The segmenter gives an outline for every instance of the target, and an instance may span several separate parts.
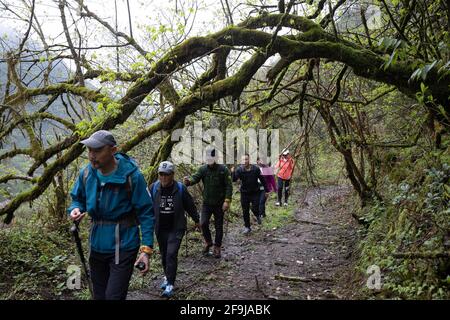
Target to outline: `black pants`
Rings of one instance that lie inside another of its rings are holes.
[[[221,247],[222,243],[223,233],[223,229],[224,213],[222,209],[222,205],[214,206],[203,204],[202,211],[200,219],[201,228],[205,240],[208,244],[212,244],[212,238],[209,226],[210,219],[212,215],[214,215],[215,227],[215,246]]]
[[[168,230],[160,230],[156,235],[158,241],[162,264],[165,276],[167,277],[168,284],[174,285],[176,279],[178,256],[178,252],[184,235],[184,231]]]
[[[259,201],[259,214],[263,217],[267,216],[266,215],[265,211],[266,201],[266,193],[263,189],[261,192],[260,190]]]
[[[251,209],[254,215],[257,217],[259,216],[259,208],[260,196],[260,192],[258,191],[259,192],[249,193],[242,193],[241,191],[241,207],[242,205],[244,223],[245,227],[250,228],[250,216],[249,212],[250,210],[250,206],[251,204]]]
[[[285,201],[286,203],[288,202],[289,192],[289,188],[290,180],[284,180],[279,177],[277,177],[278,187],[278,202],[282,203],[282,193],[284,188]]]
[[[130,251],[120,251],[120,255],[119,264],[115,264],[115,253],[107,254],[91,251],[89,258],[90,272],[94,294],[94,300],[125,300],[127,295],[129,284],[133,271],[135,261],[137,257],[138,249]]]

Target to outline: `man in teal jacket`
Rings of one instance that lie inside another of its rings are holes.
[[[228,169],[225,165],[216,163],[217,159],[216,149],[209,147],[206,151],[206,165],[201,166],[193,176],[184,178],[184,185],[191,186],[201,181],[203,182],[203,204],[200,218],[200,222],[203,235],[205,241],[205,245],[203,249],[203,255],[210,255],[210,249],[213,245],[212,241],[212,237],[209,226],[211,216],[214,215],[215,227],[215,238],[213,250],[213,255],[216,259],[221,257],[221,249],[223,237],[223,229],[224,213],[229,209],[232,196],[232,183],[230,173]]]
[[[151,198],[144,178],[135,162],[125,154],[117,153],[117,144],[112,134],[105,130],[101,130],[96,132],[89,138],[81,142],[88,147],[89,164],[82,169],[71,193],[72,203],[68,210],[70,217],[73,221],[79,221],[87,214],[91,217],[90,248],[89,264],[94,294],[94,299],[121,300],[126,299],[129,283],[133,270],[133,266],[143,261],[145,267],[141,272],[145,274],[149,267],[149,258],[153,251],[154,216]],[[139,233],[139,224],[142,237],[142,242]],[[139,251],[139,256],[136,260]]]

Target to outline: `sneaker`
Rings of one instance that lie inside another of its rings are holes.
[[[174,289],[173,285],[169,284],[168,283],[165,289],[161,295],[164,297],[165,297],[169,298],[173,296],[173,289]]]
[[[257,222],[260,226],[262,224],[262,220],[261,216],[258,216],[257,218]]]
[[[221,248],[218,246],[214,246],[213,252],[213,256],[216,258],[221,258]]]
[[[286,201],[284,204],[285,207],[289,205],[288,204]]]
[[[251,229],[246,227],[245,226],[243,233],[245,234],[249,234],[251,231]]]
[[[167,278],[165,277],[164,276],[163,281],[160,286],[161,289],[164,290],[168,284]]]
[[[276,206],[280,206],[280,202],[276,202],[275,205]]]
[[[207,255],[206,256],[210,255],[210,249],[212,246],[212,244],[206,243],[204,246],[202,251],[203,255]]]

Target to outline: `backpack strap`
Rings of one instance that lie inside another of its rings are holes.
[[[150,194],[153,201],[154,199],[154,197],[156,190],[157,187],[160,182],[158,181],[156,181],[152,183],[149,188],[150,192]]]
[[[126,190],[128,199],[132,200],[132,180],[131,175],[129,175],[126,180],[125,189]],[[89,175],[89,168],[87,165],[83,171],[83,176],[82,178],[84,187],[86,188],[86,185],[87,179]]]
[[[125,189],[127,193],[128,199],[132,200],[132,181],[131,176],[130,174],[127,178],[126,182]]]
[[[154,196],[153,198],[153,189],[154,183],[153,183],[149,185],[147,189],[149,194],[153,201]]]
[[[159,181],[155,181],[155,182],[151,184],[149,188],[152,199],[154,199],[154,196],[156,192],[156,190],[160,182]],[[183,195],[183,184],[181,182],[177,181],[177,184],[181,194],[182,197]]]
[[[100,220],[93,223],[102,224],[115,224],[115,265],[119,264],[120,238],[120,225],[125,225],[123,226],[129,227],[133,226],[140,225],[133,207],[131,214],[118,221],[108,222],[110,221],[104,221]],[[132,194],[132,182],[131,175],[129,175],[126,180],[125,189],[127,193],[128,198],[131,202]],[[82,178],[83,184],[86,188],[86,183],[89,173],[89,168],[87,165],[83,172],[83,176]]]

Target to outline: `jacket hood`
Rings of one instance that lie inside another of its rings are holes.
[[[111,182],[121,184],[126,182],[127,177],[133,173],[134,171],[138,170],[138,167],[134,159],[123,153],[117,152],[114,156],[118,162],[118,166],[116,170],[111,177]],[[91,171],[96,172],[96,169],[92,168],[91,164],[89,164],[89,167]]]

